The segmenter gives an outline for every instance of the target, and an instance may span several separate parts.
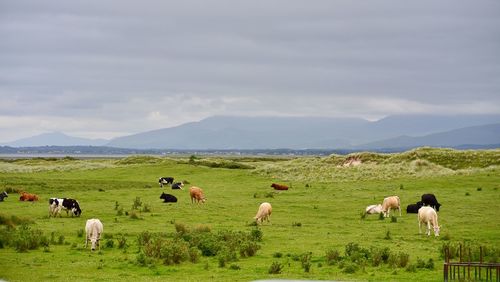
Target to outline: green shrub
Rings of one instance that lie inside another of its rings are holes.
[[[78,231],[77,229],[77,236],[78,238],[82,238],[84,233],[84,230],[83,229],[79,229]]]
[[[311,269],[312,263],[311,265],[312,252],[310,252],[302,254],[300,259],[301,261],[301,265],[305,272],[310,272],[310,267]]]
[[[280,274],[282,272],[283,268],[283,264],[279,263],[281,262],[274,261],[271,265],[268,271],[269,274]]]
[[[425,268],[427,269],[434,270],[435,266],[434,267],[434,262],[432,258],[429,258],[428,262],[425,264]]]
[[[251,238],[256,241],[262,241],[263,236],[263,232],[257,227],[253,229],[252,228],[251,234]]]
[[[182,223],[177,223],[177,222],[174,224],[176,232],[182,235],[183,234],[189,233],[189,229],[186,225]]]
[[[190,262],[195,263],[197,263],[199,261],[200,253],[201,253],[199,249],[195,247],[191,247],[189,250],[189,258]]]
[[[144,204],[144,205],[141,210],[141,212],[143,212],[147,213],[151,212],[151,209],[149,205],[148,204]]]
[[[113,248],[114,246],[114,240],[110,239],[108,239],[107,241],[106,239],[105,246],[107,248]]]
[[[234,270],[239,270],[242,268],[240,266],[236,264],[231,264],[233,265],[230,265],[229,269]]]
[[[37,229],[33,230],[29,225],[23,224],[17,230],[12,242],[14,248],[19,252],[25,252],[29,250],[37,249],[41,245],[45,246],[49,246],[49,241],[46,237],[41,230]]]
[[[118,216],[122,216],[124,213],[124,211],[122,207],[119,207],[116,214]]]
[[[118,248],[121,249],[126,249],[128,245],[127,244],[127,239],[126,237],[122,235],[118,240]]]
[[[280,252],[275,252],[273,255],[274,258],[280,258],[284,255]]]
[[[330,249],[326,251],[326,261],[328,265],[333,265],[339,261],[340,261],[341,257],[340,258],[340,253],[338,250]]]
[[[393,223],[397,223],[397,217],[393,215],[391,217],[391,222]]]
[[[399,253],[398,254],[398,267],[403,268],[407,266],[409,261],[409,254],[401,252]]]
[[[240,256],[243,257],[251,257],[255,255],[258,249],[260,249],[260,247],[256,242],[248,240],[240,244]]]
[[[133,202],[132,209],[135,210],[139,210],[139,209],[142,205],[142,203],[140,197],[136,197]]]
[[[358,266],[354,263],[346,263],[344,266],[343,271],[344,273],[351,274],[355,273],[358,269]]]

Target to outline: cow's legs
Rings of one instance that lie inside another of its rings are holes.
[[[431,224],[429,220],[427,223],[427,235],[430,236],[431,230],[430,232],[431,228]]]

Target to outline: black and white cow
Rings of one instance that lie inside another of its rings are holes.
[[[68,216],[70,211],[72,213],[72,217],[75,216],[80,216],[82,212],[79,205],[78,201],[68,198],[50,198],[49,201],[49,217],[52,216],[54,217],[58,215],[61,216],[60,214],[61,210],[65,210]]]
[[[172,177],[160,177],[158,182],[159,182],[160,187],[163,187],[164,184],[173,184],[174,178]]]
[[[173,203],[177,202],[177,198],[174,196],[170,194],[161,193],[163,194],[160,197],[160,199],[163,199],[163,202],[166,203]]]
[[[4,201],[4,198],[7,197],[8,197],[8,195],[6,191],[2,191],[4,192],[0,193],[0,202]]]
[[[185,185],[181,182],[176,182],[178,183],[173,183],[171,187],[173,189],[181,189],[182,191],[182,187]]]
[[[421,196],[421,200],[424,206],[429,206],[433,207],[438,212],[441,205],[437,200],[434,194],[424,194]]]
[[[424,204],[420,201],[419,200],[416,204],[412,204],[408,205],[406,210],[407,214],[410,213],[418,213],[418,211],[423,205]]]

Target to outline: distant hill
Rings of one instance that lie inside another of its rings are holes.
[[[368,143],[357,147],[361,149],[400,148],[412,148],[424,146],[441,147],[463,147],[466,145],[471,148],[475,145],[486,146],[484,145],[500,144],[500,123],[492,124],[462,128],[444,132],[436,133],[418,137],[402,136],[385,140]]]
[[[57,132],[52,132],[50,133],[45,133],[31,137],[21,139],[11,142],[3,144],[2,145],[14,147],[23,147],[46,146],[100,146],[104,145],[109,142],[109,140],[101,139],[89,139],[69,136],[63,133]]]
[[[347,118],[285,117],[233,117],[221,116],[208,118],[201,121],[184,124],[176,127],[162,129],[116,138],[110,141],[107,145],[114,147],[146,149],[147,148],[204,149],[274,149],[278,148],[301,149],[355,148],[363,144],[403,136],[420,136],[462,128],[500,122],[500,115],[452,116],[404,115],[388,117],[374,122],[361,119]],[[474,143],[463,143],[473,145]],[[499,139],[495,143],[500,143]]]
[[[102,146],[142,150],[146,149],[201,150],[226,150],[285,149],[298,150],[317,149],[321,150],[342,149],[350,150],[362,148],[376,149],[383,148],[406,149],[421,146],[467,147],[480,148],[500,143],[498,136],[499,128],[494,126],[474,129],[470,127],[500,124],[500,115],[431,116],[427,115],[400,115],[388,117],[377,121],[372,121],[356,118],[292,117],[252,117],[218,116],[207,118],[198,122],[192,122],[169,128],[165,128],[116,138],[109,141],[102,139],[95,140],[68,136],[62,133],[48,133],[0,145],[15,147],[56,146]]]
[[[341,148],[350,146],[349,140],[342,137],[346,135],[351,135],[351,131],[370,122],[362,119],[338,119],[306,117],[302,118],[286,117],[212,117],[201,121],[184,124],[180,126],[151,131],[113,139],[106,145],[116,147],[141,148],[165,148],[188,149],[265,149],[286,148],[295,149],[302,148]]]

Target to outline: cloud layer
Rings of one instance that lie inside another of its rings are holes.
[[[215,115],[347,116],[373,119],[401,113],[458,114],[500,113],[500,1],[372,1],[360,3],[351,1],[192,1],[43,1],[2,1],[0,8],[0,143],[48,131],[60,131],[81,137],[106,138],[177,125]]]

